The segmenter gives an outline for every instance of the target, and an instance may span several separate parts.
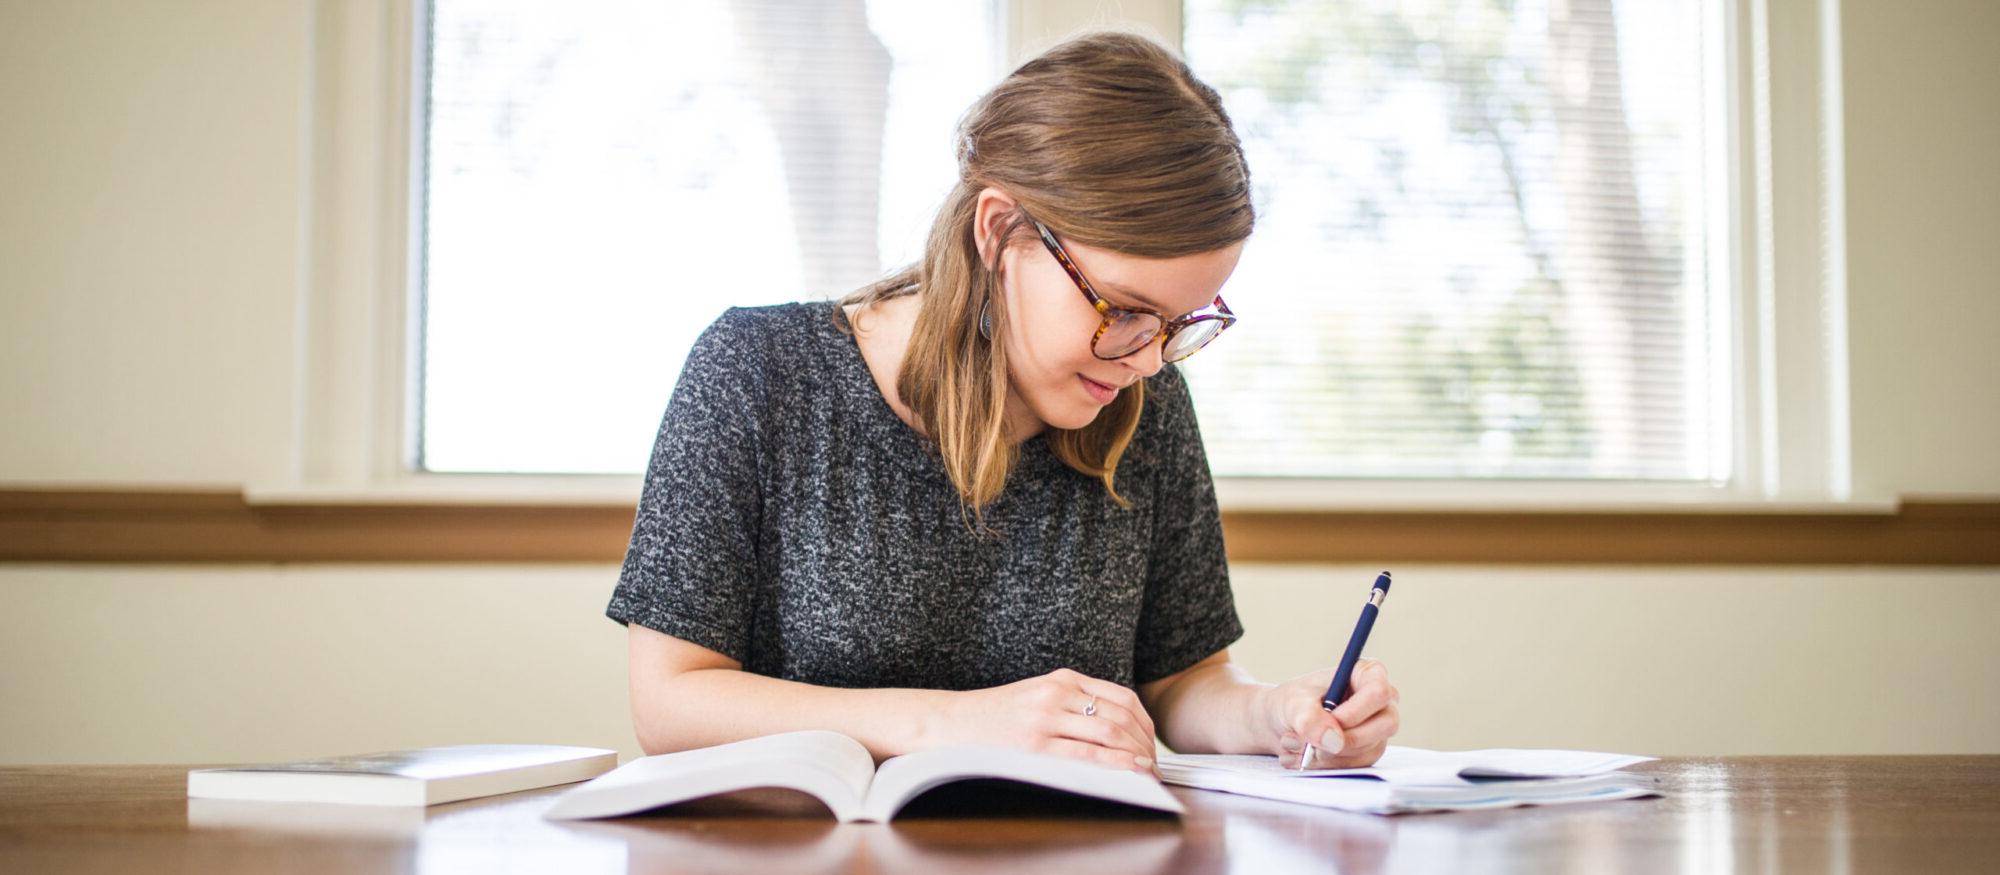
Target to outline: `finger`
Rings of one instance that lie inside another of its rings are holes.
[[[1087,716],[1119,725],[1130,733],[1135,743],[1150,754],[1154,747],[1153,736],[1141,719],[1120,703],[1124,699],[1116,692],[1125,689],[1114,684],[1104,684],[1086,676],[1068,669],[1059,669],[1050,674],[1055,678],[1059,692],[1044,701],[1055,705],[1055,710]],[[1101,694],[1085,690],[1086,685],[1097,689],[1110,687]],[[1094,714],[1084,715],[1085,710],[1091,710],[1093,700],[1095,704]]]
[[[1099,698],[1096,703],[1095,715],[1090,715],[1087,719],[1105,722],[1118,728],[1128,736],[1138,749],[1150,756],[1155,749],[1154,737],[1145,729],[1139,719],[1123,706],[1115,702]],[[1084,705],[1080,705],[1069,712],[1081,715],[1087,704],[1087,700]]]
[[[1130,752],[1067,738],[1047,738],[1037,748],[1041,752],[1088,761],[1107,767],[1152,773],[1150,766],[1142,766],[1137,763],[1135,755]]]
[[[1280,766],[1288,770],[1313,769],[1343,769],[1363,767],[1374,764],[1386,749],[1386,742],[1378,742],[1370,747],[1351,742],[1345,751],[1338,754],[1328,753],[1316,745],[1302,751],[1283,752],[1278,759]],[[1302,768],[1300,759],[1309,753],[1311,757]]]
[[[1346,767],[1346,760],[1337,760],[1331,756],[1320,753],[1320,749],[1316,745],[1311,748],[1312,761],[1303,768],[1312,769]],[[1306,751],[1285,752],[1278,760],[1281,767],[1287,770],[1301,770],[1300,761]]]
[[[1072,739],[1127,751],[1136,756],[1153,757],[1152,747],[1138,744],[1130,732],[1096,716],[1086,717],[1075,714],[1061,714],[1054,717],[1045,727],[1050,736]]]
[[[1375,765],[1386,751],[1386,743],[1367,748],[1360,748],[1335,756],[1326,756],[1315,754],[1313,761],[1303,768],[1307,769],[1344,769],[1363,768]],[[1300,770],[1299,761],[1299,754],[1293,754],[1280,760],[1281,767],[1290,770]]]
[[[1142,729],[1149,738],[1156,736],[1156,727],[1137,694],[1133,689],[1108,681],[1078,673],[1079,684],[1087,694],[1098,696],[1102,699],[1109,699],[1121,705],[1136,718],[1136,725]]]
[[[1340,769],[1361,768],[1375,765],[1386,751],[1386,742],[1367,747],[1358,747],[1337,756],[1325,757],[1316,756],[1312,764],[1307,767],[1313,769],[1335,768]]]
[[[1137,724],[1149,739],[1156,736],[1155,725],[1137,695],[1132,689],[1107,681],[1078,673],[1077,678],[1082,689],[1088,695],[1097,695],[1101,700],[1108,699],[1118,703],[1137,718]]]
[[[1316,703],[1295,705],[1296,709],[1290,719],[1289,731],[1305,741],[1330,753],[1337,752],[1346,748],[1345,729],[1333,713],[1326,711]]]
[[[1359,725],[1346,730],[1347,748],[1341,755],[1349,755],[1385,744],[1400,728],[1399,706],[1392,704],[1387,706]]]
[[[1350,686],[1350,695],[1334,711],[1335,718],[1343,726],[1357,726],[1389,703],[1394,692],[1387,679],[1386,670],[1380,668],[1380,663],[1374,663],[1369,672],[1357,671]]]
[[[1346,730],[1346,748],[1337,752],[1316,750],[1308,768],[1349,768],[1370,764],[1379,759],[1389,740],[1399,728],[1400,717],[1398,706],[1390,705],[1361,725]]]

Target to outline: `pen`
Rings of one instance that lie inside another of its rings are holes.
[[[1351,677],[1391,583],[1391,574],[1385,570],[1376,579],[1331,682],[1322,700],[1322,709],[1330,713],[1347,698]],[[1309,739],[1304,746],[1298,770],[1305,770],[1314,753],[1314,746]]]

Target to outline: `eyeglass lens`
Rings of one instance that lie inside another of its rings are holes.
[[[1108,359],[1117,358],[1133,353],[1156,339],[1164,326],[1157,316],[1148,313],[1126,312],[1111,321],[1098,338],[1094,350],[1099,357]],[[1201,320],[1186,325],[1168,340],[1161,354],[1164,361],[1173,362],[1186,358],[1209,342],[1219,331],[1222,322],[1215,320]]]
[[[1127,311],[1111,320],[1097,339],[1094,351],[1102,358],[1116,358],[1134,352],[1156,339],[1163,327],[1160,319],[1152,314]]]
[[[1181,329],[1169,339],[1162,355],[1165,360],[1171,362],[1178,361],[1187,357],[1200,349],[1218,334],[1223,323],[1219,320],[1207,319],[1183,325]]]

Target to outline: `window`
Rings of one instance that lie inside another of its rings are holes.
[[[641,469],[682,357],[696,333],[726,306],[832,296],[912,257],[953,172],[950,133],[957,116],[1013,63],[1072,27],[1095,23],[1177,33],[1195,71],[1220,89],[1249,151],[1261,224],[1225,293],[1244,321],[1186,367],[1225,504],[1370,499],[1375,481],[1417,498],[1600,498],[1634,500],[1846,498],[1837,32],[1816,7],[1711,0],[1430,1],[1194,0],[1133,5],[1144,20],[1094,19],[1052,0],[853,0],[772,16],[763,0],[546,4],[434,0],[427,5],[413,196],[423,318],[412,321],[418,391],[400,429],[401,472],[467,472],[631,475]],[[827,221],[829,204],[872,202],[876,213]],[[357,413],[328,435],[379,435]],[[1774,78],[1817,100],[1772,100]],[[1819,36],[1773,50],[1772,30]],[[325,454],[354,471],[332,436]]]
[[[1706,55],[1719,49],[1704,30],[1702,5],[1672,0],[1321,2],[1317,0],[1190,0],[1185,4],[1184,51],[1198,74],[1221,91],[1248,153],[1261,221],[1227,293],[1242,322],[1187,369],[1218,475],[1615,480],[1721,484],[1731,476],[1730,288],[1714,279],[1726,231],[1708,219],[1721,199],[1716,107],[1706,103]]]
[[[726,307],[834,296],[914,257],[956,170],[951,132],[958,116],[1001,72],[994,0],[882,0],[818,3],[616,0],[562,3],[437,0],[430,5],[428,104],[421,214],[422,296],[419,468],[435,472],[627,473],[642,469],[680,364],[696,335]]]

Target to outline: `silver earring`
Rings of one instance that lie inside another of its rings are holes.
[[[992,332],[989,309],[990,303],[990,299],[982,304],[979,321],[979,330],[982,337],[991,340]]]

